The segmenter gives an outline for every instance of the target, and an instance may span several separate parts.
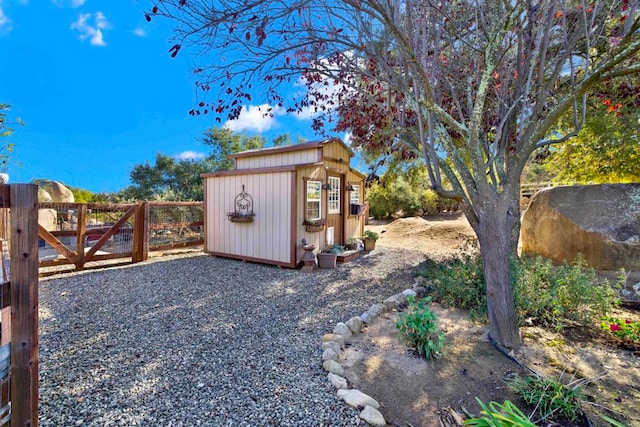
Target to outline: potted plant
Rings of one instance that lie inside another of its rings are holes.
[[[318,262],[318,267],[322,269],[335,268],[338,254],[344,252],[344,247],[340,245],[336,244],[332,244],[325,247],[321,252],[317,254]]]
[[[378,233],[374,232],[370,230],[366,230],[364,233],[363,238],[365,249],[366,251],[370,251],[375,249],[375,244],[379,237]]]
[[[349,250],[357,250],[358,248],[358,243],[356,238],[354,237],[349,237],[346,241],[346,248]]]
[[[325,227],[326,221],[323,219],[306,219],[303,223],[306,232],[316,232],[323,231]]]

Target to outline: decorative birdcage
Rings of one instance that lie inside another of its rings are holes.
[[[242,223],[246,223],[253,222],[255,215],[253,211],[253,199],[245,190],[245,186],[243,183],[241,192],[236,196],[234,200],[234,212],[228,212],[227,215],[231,222]]]

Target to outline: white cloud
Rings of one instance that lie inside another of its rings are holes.
[[[80,33],[80,40],[89,39],[92,46],[106,46],[106,42],[104,40],[102,30],[111,28],[110,24],[102,12],[97,12],[93,14],[88,13],[79,15],[77,21],[71,25],[71,29],[78,30]],[[93,25],[90,24],[93,17]]]
[[[71,0],[70,3],[72,8],[77,8],[83,6],[86,2],[86,0]],[[51,0],[53,4],[54,4],[59,7],[64,7],[69,2],[66,0]],[[28,0],[19,0],[22,2],[26,2],[30,0]]]
[[[11,20],[10,20],[4,12],[0,3],[0,35],[5,34],[12,30]]]
[[[350,91],[354,89],[336,82],[335,78],[324,76],[322,80],[312,84],[311,88],[308,88],[304,78],[300,77],[294,86],[303,87],[305,92],[316,92],[321,95],[320,99],[317,106],[310,105],[301,109],[301,111],[292,115],[299,120],[309,120],[319,115],[324,112],[330,112],[335,109],[338,104],[339,94],[345,90]],[[312,101],[316,100],[316,96],[310,95],[308,100]],[[323,111],[320,105],[324,105],[327,111]],[[325,96],[328,97],[326,102],[323,100]]]
[[[206,158],[206,154],[201,152],[197,152],[190,150],[188,150],[183,152],[176,155],[175,158],[179,160],[198,160]]]
[[[275,116],[285,114],[283,109],[274,107],[272,113],[273,117],[268,115],[264,116],[270,107],[267,103],[259,106],[243,106],[239,117],[235,120],[226,122],[224,126],[235,132],[246,131],[264,132],[269,130],[276,125],[276,120]]]
[[[140,27],[136,27],[133,32],[133,34],[139,37],[146,37],[147,35],[146,31],[142,28]]]
[[[350,131],[346,131],[343,137],[343,141],[346,145],[350,147],[352,142],[353,133]]]

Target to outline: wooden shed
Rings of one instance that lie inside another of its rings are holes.
[[[235,165],[233,170],[203,174],[205,217],[205,251],[213,255],[296,268],[304,252],[302,239],[317,246],[316,252],[332,243],[344,244],[349,237],[361,237],[364,227],[364,175],[349,166],[353,153],[340,139],[335,138],[288,146],[245,151],[231,155]]]

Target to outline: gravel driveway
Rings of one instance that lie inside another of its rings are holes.
[[[332,270],[323,270],[312,274],[202,255],[168,257],[137,265],[78,273],[40,280],[40,426],[112,426],[116,425],[175,426],[316,426],[320,425],[343,426],[363,424],[356,411],[337,398],[321,366],[321,336],[332,330],[335,323],[363,313],[372,303],[379,302],[411,285],[415,266],[424,259],[423,255],[401,250],[381,249]]]

